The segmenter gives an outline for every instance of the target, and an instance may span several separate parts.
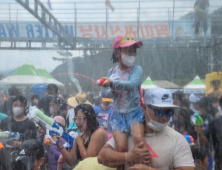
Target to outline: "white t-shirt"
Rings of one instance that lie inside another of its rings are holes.
[[[150,151],[151,159],[151,167],[163,170],[171,170],[175,168],[186,166],[191,167],[195,167],[194,162],[190,148],[189,144],[183,136],[171,128],[167,126],[164,130],[153,135],[147,134],[145,134],[145,140]],[[128,151],[130,151],[134,148],[134,144],[133,139],[134,138],[130,137],[128,139]],[[115,150],[115,144],[114,137],[107,142],[107,143],[113,147]],[[134,165],[125,165],[125,170],[129,167]]]

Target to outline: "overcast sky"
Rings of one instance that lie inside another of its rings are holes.
[[[78,17],[79,17],[78,21],[105,21],[105,12],[105,6],[104,4],[105,0],[50,0],[52,5],[53,10],[50,10],[56,17],[59,21],[65,21],[74,22],[74,15],[72,14],[74,7],[74,2],[77,2],[76,9],[82,9]],[[28,59],[37,67],[43,66],[49,73],[57,66],[62,63],[52,59],[52,57],[59,56],[56,52],[56,50],[52,51],[28,51],[8,50],[6,51],[0,50],[0,70],[9,70],[14,69],[22,65]],[[168,20],[168,8],[172,15],[173,4],[173,0],[142,0],[140,4],[141,10],[141,20],[153,20]],[[114,12],[109,11],[109,21],[115,21],[119,22],[124,21],[136,21],[136,10],[139,5],[138,0],[127,0],[110,0],[115,8]],[[16,20],[17,13],[17,9],[19,9],[18,14],[18,21],[37,21],[35,18],[21,7],[15,0],[0,0],[0,21],[7,20],[7,22],[11,16],[11,20]],[[192,8],[195,0],[175,0],[175,20],[193,10]],[[209,11],[210,13],[215,10],[222,6],[222,0],[210,0],[210,7]],[[73,56],[81,56],[83,52],[77,51],[73,52]],[[11,15],[9,15],[9,4],[10,2]],[[47,3],[48,0],[39,0],[44,3]],[[83,3],[87,1],[88,2],[101,2],[99,3]],[[30,0],[28,1],[32,2],[35,0]],[[98,13],[93,15],[93,12]],[[48,8],[46,4],[44,5]],[[68,14],[66,13],[71,12]]]

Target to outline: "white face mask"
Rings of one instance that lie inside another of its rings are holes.
[[[168,122],[164,123],[163,124],[158,122],[151,119],[150,118],[150,122],[147,123],[148,126],[155,131],[162,131],[168,124]]]
[[[50,108],[50,114],[54,114],[55,113],[55,109],[54,108]]]
[[[19,116],[24,113],[24,108],[16,107],[14,107],[13,110],[13,112],[15,116]]]
[[[107,122],[104,121],[103,124],[103,126],[106,130],[108,127]]]
[[[124,65],[128,67],[132,66],[132,64],[133,64],[135,60],[135,56],[129,56],[123,53],[121,53],[121,60]]]
[[[108,110],[110,108],[110,104],[107,106],[105,106],[102,102],[101,106],[103,110]]]

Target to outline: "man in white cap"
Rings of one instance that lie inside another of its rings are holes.
[[[107,166],[113,167],[117,167],[125,165],[125,169],[131,170],[138,169],[146,170],[147,169],[166,169],[189,170],[194,170],[194,162],[190,148],[188,143],[184,137],[180,134],[171,128],[167,126],[168,122],[173,114],[174,112],[173,108],[177,107],[173,103],[172,95],[169,90],[164,89],[160,88],[157,88],[149,90],[145,93],[144,100],[143,111],[145,115],[145,140],[148,150],[142,150],[143,142],[135,146],[132,137],[128,137],[128,152],[119,152],[115,151],[115,142],[113,138],[106,143],[100,152],[98,158],[98,162]]]

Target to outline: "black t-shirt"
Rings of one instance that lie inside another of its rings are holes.
[[[215,116],[218,111],[218,109],[212,106],[210,110],[210,115],[211,113],[212,117],[216,117]]]
[[[222,116],[218,117],[217,117],[210,121],[210,122],[207,129],[206,128],[205,135],[209,141],[211,145],[212,148],[213,146],[215,153],[215,157],[216,165],[219,166],[216,164],[221,164],[222,156]]]
[[[0,125],[0,129],[3,131],[7,131],[16,132],[23,134],[24,140],[32,139],[36,139],[36,135],[37,131],[35,124],[28,118],[20,122],[15,121],[14,117],[10,116],[1,121]]]
[[[209,5],[209,1],[207,0],[196,0],[195,4],[193,5],[196,7],[202,10],[206,10],[206,9]]]

